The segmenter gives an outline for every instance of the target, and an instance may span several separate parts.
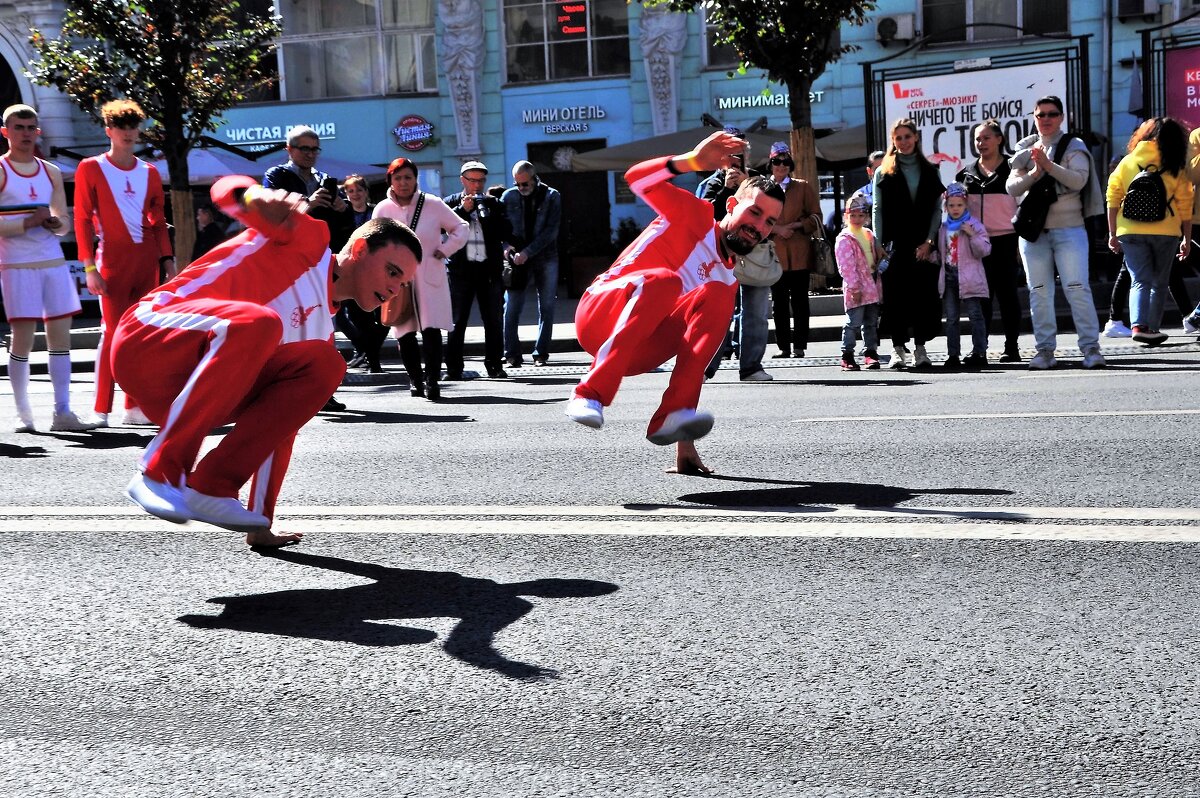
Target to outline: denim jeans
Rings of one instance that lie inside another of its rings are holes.
[[[1026,270],[1036,348],[1052,350],[1056,349],[1055,281],[1054,276],[1056,267],[1069,305],[1081,351],[1098,345],[1099,324],[1089,283],[1088,265],[1089,245],[1085,227],[1068,227],[1044,230],[1035,243],[1020,239],[1020,249]]]
[[[538,333],[532,352],[533,357],[547,358],[552,339],[558,279],[558,260],[556,256],[549,258],[536,258],[529,263],[530,281],[538,294]],[[506,359],[521,361],[522,355],[518,327],[525,300],[525,289],[510,289],[505,291],[504,318],[504,355]]]
[[[988,332],[980,298],[959,298],[959,276],[956,268],[945,268],[945,289],[943,297],[943,307],[945,319],[945,336],[947,340],[947,354],[951,357],[959,357],[961,353],[960,338],[960,321],[961,311],[965,311],[970,321],[972,340],[972,354],[986,354],[988,342]]]
[[[1125,256],[1125,262],[1132,280],[1129,300],[1131,324],[1155,331],[1159,330],[1163,314],[1168,282],[1180,241],[1179,236],[1136,234],[1126,234],[1118,238]]]
[[[770,287],[740,286],[741,301],[739,355],[740,376],[744,377],[761,370],[769,332],[768,317],[770,305]]]
[[[879,304],[872,303],[847,310],[845,322],[842,329],[842,352],[853,352],[855,344],[857,331],[861,328],[865,348],[867,353],[876,354],[878,347],[878,336]]]

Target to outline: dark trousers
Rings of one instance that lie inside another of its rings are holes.
[[[806,349],[808,345],[810,322],[809,294],[810,272],[806,270],[789,270],[783,272],[778,282],[771,287],[776,343],[781,352],[789,353],[794,349],[798,353]]]
[[[488,370],[501,368],[503,355],[503,313],[504,287],[498,275],[490,277],[483,264],[472,263],[468,268],[451,269],[448,276],[453,318],[453,328],[447,338],[445,360],[448,374],[460,375],[464,366],[463,352],[465,332],[469,325],[472,304],[477,301],[484,330],[485,346],[484,363]]]
[[[416,332],[407,333],[398,339],[399,350],[403,364],[413,387],[424,386],[428,374],[428,381],[435,384],[440,380],[442,364],[442,330],[437,328],[427,328],[420,331],[422,344],[418,345]]]
[[[990,324],[994,307],[998,307],[1005,339],[1005,350],[1015,350],[1018,346],[1021,324],[1021,310],[1018,295],[1019,258],[1018,241],[1019,236],[1014,234],[991,237],[992,249],[990,255],[982,258],[991,297],[980,301],[986,326]]]
[[[882,325],[895,347],[901,347],[908,343],[910,334],[915,345],[921,346],[941,334],[942,310],[938,286],[939,266],[925,261],[917,261],[909,244],[898,244],[888,267],[882,276],[883,295],[882,314]]]
[[[378,310],[368,312],[363,310],[353,301],[344,301],[334,318],[335,326],[351,343],[355,351],[365,354],[369,366],[377,368],[379,365],[381,348],[390,329],[380,324]]]

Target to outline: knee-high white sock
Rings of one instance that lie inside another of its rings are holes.
[[[27,422],[31,419],[32,413],[28,396],[28,388],[30,380],[30,369],[28,358],[10,353],[8,365],[8,376],[12,387],[17,410],[23,421]]]
[[[70,355],[69,351],[50,351],[48,359],[49,365],[49,371],[54,391],[55,413],[61,413],[70,409],[70,390],[71,368]]]

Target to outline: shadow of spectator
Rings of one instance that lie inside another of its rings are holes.
[[[38,458],[48,456],[48,452],[44,447],[38,446],[22,446],[14,444],[4,443],[0,443],[0,457],[16,459],[31,458]]]
[[[281,549],[259,552],[266,556],[309,567],[325,569],[373,580],[372,584],[333,589],[323,588],[289,590],[255,595],[212,598],[208,602],[222,605],[220,616],[186,615],[178,619],[196,628],[234,630],[349,643],[366,646],[392,646],[429,643],[437,637],[432,630],[387,623],[392,620],[452,617],[461,619],[443,643],[444,651],[462,662],[512,678],[534,680],[557,677],[556,671],[507,658],[492,645],[496,633],[528,614],[535,606],[521,596],[549,598],[579,598],[606,595],[619,589],[616,585],[602,581],[571,579],[544,579],[508,584],[446,572],[437,572],[395,568]]]

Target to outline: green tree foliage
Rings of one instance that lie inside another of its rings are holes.
[[[129,98],[139,103],[152,121],[144,137],[164,153],[169,169],[173,217],[176,227],[176,250],[185,264],[195,235],[186,156],[202,135],[217,130],[216,119],[225,111],[248,99],[250,92],[273,81],[273,42],[280,32],[274,17],[244,13],[237,0],[69,0],[60,39],[49,39],[36,29],[31,32],[31,42],[38,56],[28,69],[35,82],[60,89],[93,118],[99,120],[99,107],[112,98]]]
[[[833,62],[857,47],[841,45],[839,31],[843,24],[863,25],[876,4],[875,0],[699,0],[641,0],[648,5],[664,5],[676,11],[691,11],[701,7],[718,32],[718,43],[733,45],[743,63],[743,67],[763,70],[771,80],[787,87],[789,94],[789,112],[792,125],[791,143],[800,176],[816,184],[816,163],[809,92],[813,84]]]

